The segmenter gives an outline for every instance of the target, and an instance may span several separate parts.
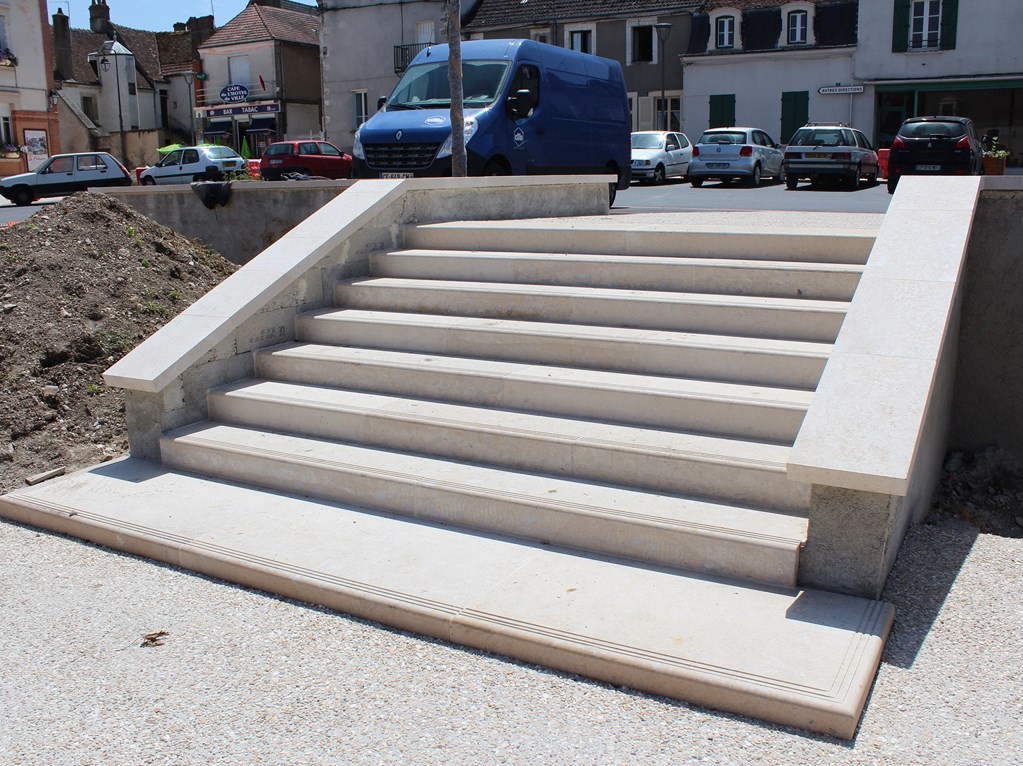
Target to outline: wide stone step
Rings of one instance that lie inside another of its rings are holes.
[[[528,413],[282,382],[257,380],[238,383],[215,390],[209,396],[210,418],[225,422],[443,458],[660,491],[707,497],[729,502],[743,502],[805,514],[809,501],[809,486],[788,480],[785,468],[788,446]],[[428,464],[431,469],[447,470],[447,466]]]
[[[161,459],[167,466],[336,502],[349,503],[406,516],[656,564],[766,582],[795,584],[799,547],[805,538],[806,518],[745,507],[525,472],[250,428],[206,422],[167,433],[161,441]]]
[[[803,390],[555,366],[316,344],[291,343],[255,352],[255,371],[259,377],[430,399],[615,422],[788,443],[793,443],[813,394]]]
[[[383,278],[368,277],[342,281],[335,286],[335,305],[345,308],[512,319],[547,322],[637,328],[823,342],[833,342],[842,323],[848,303],[828,301],[591,288]]]
[[[729,230],[721,226],[640,228],[623,223],[617,226],[586,227],[568,219],[558,221],[458,221],[407,226],[404,231],[404,245],[410,248],[549,253],[553,252],[653,256],[755,259],[832,263],[865,264],[876,237],[876,232],[859,229],[813,229]]]
[[[863,271],[859,265],[730,259],[596,255],[407,249],[399,251],[374,254],[371,258],[371,273],[376,277],[576,286],[769,297],[850,301]]]
[[[0,515],[287,597],[315,603],[399,628],[659,695],[845,738],[853,737],[894,617],[888,604],[813,590],[757,586],[577,555],[560,550],[362,511],[353,507],[209,480],[144,462],[125,459],[0,497]]]
[[[814,390],[832,349],[831,344],[754,338],[486,318],[366,311],[351,309],[326,309],[300,314],[296,320],[296,338],[307,342],[490,359],[682,377]]]

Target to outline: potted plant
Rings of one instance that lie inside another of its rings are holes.
[[[992,136],[987,148],[983,154],[983,159],[984,171],[986,175],[1001,175],[1005,173],[1005,165],[1011,153],[1000,145],[998,136]]]
[[[22,154],[26,153],[25,147],[22,147],[15,144],[4,144],[2,149],[4,158],[13,159],[19,159]]]
[[[2,48],[0,51],[0,66],[14,67],[18,67],[18,59],[9,48]]]

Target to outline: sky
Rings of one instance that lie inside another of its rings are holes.
[[[248,0],[106,0],[110,10],[111,21],[116,25],[151,31],[172,31],[175,22],[185,22],[191,16],[199,17],[214,14],[216,26],[221,26],[236,16],[245,8]],[[89,29],[89,8],[92,0],[47,0],[48,15],[52,17],[59,7],[69,16],[72,28]],[[295,0],[307,5],[315,6],[315,0]]]

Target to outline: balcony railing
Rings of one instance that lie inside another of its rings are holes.
[[[394,46],[394,70],[395,74],[401,74],[407,69],[411,61],[420,52],[434,43],[418,43],[413,44]]]

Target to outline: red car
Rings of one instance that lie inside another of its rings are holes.
[[[294,140],[278,142],[269,145],[260,159],[260,174],[263,180],[279,180],[284,173],[296,173],[333,179],[347,179],[351,177],[352,157],[345,153],[329,142],[317,140]]]

